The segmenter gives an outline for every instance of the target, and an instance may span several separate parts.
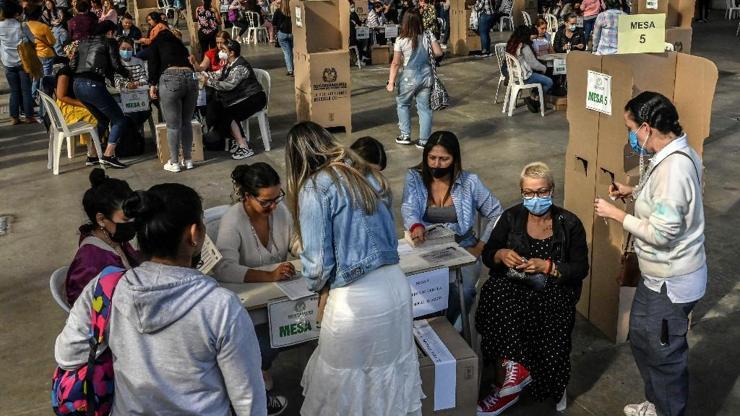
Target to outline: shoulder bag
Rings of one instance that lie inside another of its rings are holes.
[[[427,31],[424,36],[427,44],[427,50],[430,62],[432,74],[432,84],[430,98],[430,106],[433,111],[443,110],[449,106],[449,96],[447,91],[438,76],[436,70],[436,63],[433,52],[431,34]]]
[[[41,78],[43,74],[42,70],[42,66],[36,52],[36,45],[29,35],[29,29],[26,23],[21,23],[21,42],[18,44],[17,49],[22,65],[24,71],[28,73],[31,78],[36,79]]]

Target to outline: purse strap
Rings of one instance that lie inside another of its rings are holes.
[[[431,69],[432,71],[433,79],[438,79],[436,68],[436,63],[434,58],[432,44],[431,33],[427,30],[424,34],[424,41],[426,41],[426,45],[430,63]]]

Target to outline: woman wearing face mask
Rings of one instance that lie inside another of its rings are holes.
[[[102,169],[96,168],[90,174],[91,188],[85,192],[82,203],[89,222],[80,227],[80,240],[78,250],[69,268],[65,284],[68,304],[73,305],[85,286],[99,274],[106,266],[114,266],[128,269],[138,266],[141,255],[128,243],[135,235],[135,228],[123,212],[121,204],[134,193],[125,181],[107,177]]]
[[[585,35],[582,29],[577,27],[577,17],[575,13],[569,13],[566,18],[565,24],[559,29],[555,35],[553,47],[556,53],[566,53],[573,50],[584,51],[586,46]]]
[[[457,138],[453,133],[446,131],[439,131],[432,134],[423,151],[422,163],[407,171],[401,208],[404,228],[409,231],[413,240],[419,243],[424,243],[427,228],[433,225],[440,224],[454,232],[456,241],[476,258],[480,257],[484,245],[503,210],[498,200],[483,183],[477,175],[463,170],[459,143]],[[469,311],[475,297],[475,287],[481,271],[481,264],[479,260],[475,264],[463,267],[465,310]],[[447,315],[449,320],[461,330],[459,295],[457,285],[451,283]],[[474,230],[477,214],[488,221],[480,236],[476,236]]]
[[[222,137],[232,136],[234,140],[231,147],[232,158],[238,160],[254,156],[254,150],[249,148],[241,127],[241,122],[245,120],[264,108],[267,103],[267,98],[250,64],[241,54],[241,48],[238,42],[232,40],[227,42],[225,50],[219,51],[219,57],[226,60],[227,64],[220,71],[205,73],[201,72],[200,76],[205,85],[216,90],[216,98],[212,104],[216,106],[214,120],[207,120],[208,124],[214,126]]]
[[[478,403],[478,416],[496,416],[519,400],[520,393],[526,385],[536,399],[557,401],[557,411],[564,411],[566,404],[565,390],[570,376],[571,334],[575,320],[575,307],[581,292],[581,283],[589,271],[588,252],[584,228],[580,220],[572,213],[552,204],[554,181],[549,167],[540,161],[526,165],[520,176],[520,186],[523,202],[506,210],[494,228],[482,254],[483,263],[490,269],[490,278],[482,288],[475,320],[477,330],[481,336],[481,347],[485,363],[495,365],[497,370],[490,393]]]
[[[221,59],[224,55],[219,56],[220,51],[226,51],[226,43],[232,38],[227,31],[219,31],[216,36],[216,46],[213,48],[206,51],[203,56],[203,59],[199,64],[194,55],[190,55],[190,62],[198,72],[216,72],[226,65],[227,61],[226,59]]]
[[[122,64],[129,72],[129,77],[123,77],[117,73],[114,79],[116,88],[120,91],[143,88],[147,86],[148,78],[147,67],[145,62],[139,58],[133,56],[134,50],[134,42],[128,38],[121,38],[119,42],[119,52]],[[126,116],[132,119],[138,130],[143,134],[143,125],[147,120],[151,113],[151,109],[142,111],[127,113]]]
[[[258,369],[260,363],[259,348],[250,317],[234,293],[220,287],[215,280],[192,267],[198,261],[206,234],[200,196],[191,188],[177,183],[165,183],[134,194],[123,203],[124,215],[135,220],[138,244],[146,261],[126,272],[118,282],[110,304],[111,312],[106,347],[98,349],[99,354],[108,353],[112,356],[115,386],[111,415],[143,414],[263,416],[267,415],[263,379]],[[54,351],[57,364],[65,370],[73,370],[88,362],[90,321],[94,290],[98,282],[97,277],[87,285],[72,309],[62,332],[57,338]]]
[[[610,195],[619,198],[635,198],[634,215],[628,214],[601,198],[595,201],[596,214],[622,223],[624,230],[632,234],[642,278],[638,285],[631,310],[629,334],[632,352],[645,385],[646,402],[626,405],[624,412],[626,416],[683,415],[686,411],[689,384],[688,373],[688,347],[686,336],[688,325],[688,315],[705,293],[707,278],[707,271],[704,244],[704,217],[702,197],[702,162],[700,156],[688,145],[687,136],[680,124],[676,107],[664,96],[655,92],[643,92],[628,102],[625,107],[624,120],[629,133],[629,143],[633,150],[640,154],[640,179],[636,188],[618,183],[610,186]],[[643,161],[645,155],[653,155],[646,167]]]

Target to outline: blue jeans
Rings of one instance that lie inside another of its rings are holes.
[[[11,117],[19,119],[21,106],[22,105],[25,117],[31,117],[34,115],[32,93],[32,82],[29,74],[25,72],[21,66],[15,67],[6,67],[5,70],[6,77],[11,91],[9,103],[9,112]]]
[[[116,145],[122,136],[127,124],[127,121],[121,109],[115,100],[107,90],[104,81],[95,81],[85,78],[74,78],[73,90],[76,97],[80,100],[96,119],[98,123],[97,128],[99,137],[102,138],[109,123],[111,126],[108,141],[108,145]]]
[[[585,19],[584,17],[583,23],[583,27],[585,38],[585,42],[587,46],[589,44],[588,43],[591,39],[591,35],[593,31],[595,24],[596,18],[590,19]],[[593,45],[593,49],[594,48],[598,45]]]
[[[478,30],[480,35],[481,45],[481,53],[491,53],[490,31],[493,25],[493,16],[489,14],[481,13],[478,18]]]
[[[60,56],[65,56],[64,52],[63,47],[66,43],[68,38],[68,32],[61,26],[55,26],[51,28],[56,40],[54,47],[55,52]]]
[[[183,159],[190,160],[192,151],[193,135],[191,123],[197,102],[198,88],[197,82],[194,78],[192,70],[169,68],[161,75],[158,88],[162,110],[164,115],[167,128],[167,136],[171,163],[179,163],[179,146],[182,146]]]
[[[425,144],[431,133],[432,123],[432,111],[430,105],[431,81],[431,70],[429,69],[420,71],[405,69],[401,75],[398,85],[397,110],[400,131],[402,135],[411,137],[411,117],[410,113],[411,103],[414,98],[416,99],[416,107],[419,119],[420,130],[419,137],[419,144]]]
[[[278,31],[278,35],[277,38],[284,55],[284,58],[287,70],[289,73],[293,73],[294,69],[293,64],[293,54],[292,56],[293,48],[293,35],[285,33]]]
[[[641,279],[636,290],[630,315],[629,328],[629,338],[633,355],[645,385],[645,395],[647,400],[655,404],[658,414],[666,416],[683,416],[686,411],[689,388],[688,357],[688,345],[686,337],[688,326],[688,315],[697,302],[681,303],[673,303],[667,295],[666,284],[662,286],[660,293],[655,292],[645,286],[643,278]]]
[[[547,94],[551,89],[553,85],[553,80],[547,76],[536,72],[533,72],[531,76],[524,82],[528,84],[533,83],[537,83],[542,84],[543,94]]]

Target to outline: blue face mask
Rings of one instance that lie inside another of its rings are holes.
[[[641,126],[637,131],[628,131],[628,138],[630,146],[635,153],[640,154],[650,154],[650,152],[639,144],[639,140],[636,132],[640,130]],[[647,142],[647,138],[643,144],[643,145]]]
[[[526,209],[531,213],[536,216],[540,216],[544,214],[551,208],[552,204],[552,195],[545,197],[534,197],[530,199],[523,199],[523,204]]]
[[[133,54],[133,51],[129,50],[119,50],[119,53],[122,59],[127,60],[131,58]]]

